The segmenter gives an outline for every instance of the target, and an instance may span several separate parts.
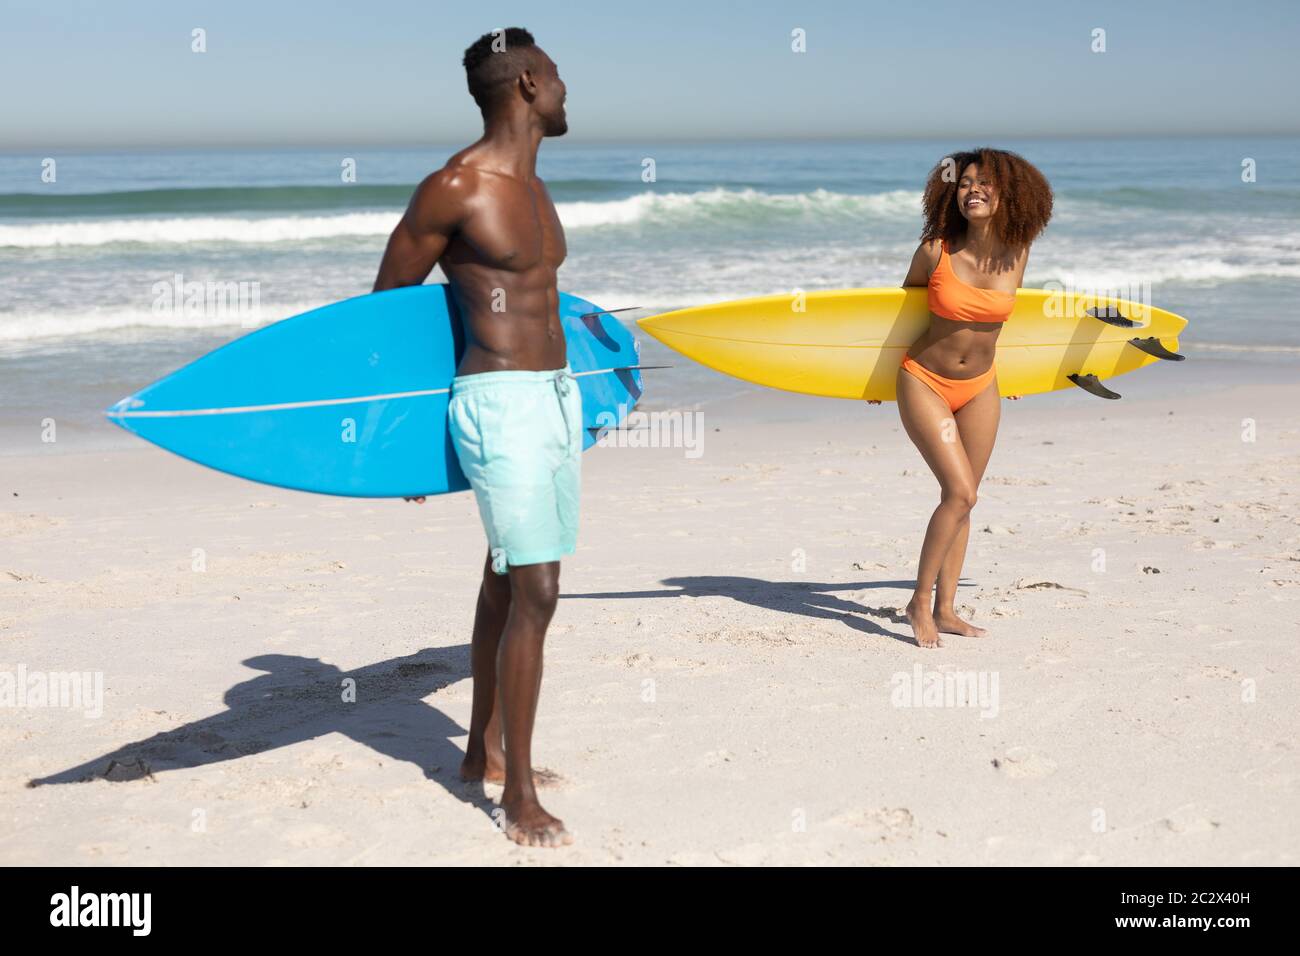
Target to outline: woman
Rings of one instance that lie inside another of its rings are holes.
[[[1012,152],[985,148],[948,156],[931,172],[924,194],[925,227],[903,286],[927,287],[931,324],[904,357],[897,379],[897,400],[903,426],[940,483],[941,499],[929,522],[919,560],[916,589],[905,611],[918,643],[924,647],[941,646],[940,632],[982,637],[986,632],[959,618],[953,605],[968,541],[971,509],[992,450],[1000,415],[994,356],[1001,325],[1011,314],[1033,240],[1041,233],[1051,216],[1053,191],[1037,168]]]

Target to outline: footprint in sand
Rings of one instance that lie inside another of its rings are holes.
[[[853,562],[852,567],[854,570],[867,571],[885,571],[889,570],[889,566],[880,562],[872,562],[861,561],[857,562]]]
[[[719,861],[729,865],[750,867],[762,865],[766,861],[768,854],[768,848],[762,844],[756,843],[751,843],[714,853]]]
[[[18,514],[6,513],[0,515],[0,536],[9,537],[48,530],[66,524],[66,519],[49,517],[36,514]]]
[[[113,842],[97,842],[99,843],[82,844],[78,845],[77,850],[84,855],[95,859],[112,858],[126,859],[133,848],[130,844]]]
[[[1083,597],[1088,597],[1088,592],[1084,589],[1066,586],[1052,581],[1020,578],[1012,583],[1012,589],[1023,590],[1058,590]]]
[[[904,608],[880,606],[882,607],[863,606],[862,612],[869,616],[882,618],[892,623],[901,625],[909,623]]]
[[[156,782],[151,770],[144,760],[138,758],[133,760],[122,762],[111,760],[108,767],[99,775],[104,779],[114,782],[124,782],[144,779],[150,782]]]
[[[0,576],[0,583],[8,584],[28,582],[35,583],[46,583],[43,579],[39,578],[33,573],[17,571],[10,569],[6,569]]]
[[[889,842],[913,838],[915,831],[915,820],[908,808],[884,808],[861,811],[854,811],[836,816],[831,822],[851,827],[863,831],[868,840],[875,842]]]
[[[282,833],[281,838],[288,846],[303,849],[344,846],[351,838],[348,833],[340,829],[320,824],[306,824],[290,828]]]
[[[729,751],[725,749],[721,749],[708,751],[699,756],[695,762],[698,767],[707,768],[718,767],[733,761],[734,755]]]
[[[534,784],[537,789],[546,790],[560,789],[570,782],[559,773],[544,767],[533,768]],[[503,789],[503,783],[484,781],[465,781],[466,787],[481,786],[485,789],[492,788]]]
[[[1235,679],[1240,677],[1240,674],[1234,669],[1216,665],[1208,665],[1201,668],[1201,676],[1208,678],[1223,679]]]
[[[1168,831],[1180,835],[1211,832],[1219,827],[1219,823],[1201,815],[1191,803],[1178,808],[1158,822],[1157,826],[1162,827]]]
[[[1054,761],[1035,753],[1024,747],[1013,747],[1003,757],[992,761],[994,767],[1012,778],[1039,778],[1049,776],[1056,771],[1057,765]]]

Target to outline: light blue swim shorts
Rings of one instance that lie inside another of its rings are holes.
[[[475,493],[489,545],[494,572],[506,575],[508,567],[556,561],[575,550],[578,524],[582,435],[582,404],[578,385],[567,365],[562,369],[543,371],[507,371],[483,373],[453,378],[448,414],[451,438],[460,464]]]

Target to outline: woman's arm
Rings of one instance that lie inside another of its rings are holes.
[[[937,240],[919,245],[913,257],[907,274],[902,287],[924,287],[928,284],[930,275],[939,262],[940,244]]]
[[[1017,289],[1023,286],[1023,280],[1029,255],[1029,247],[1025,247],[1020,253],[1017,258],[1016,267],[1016,287]]]

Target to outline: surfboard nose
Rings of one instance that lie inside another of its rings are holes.
[[[119,400],[115,403],[104,410],[105,416],[111,419],[117,419],[124,413],[141,406],[145,403],[135,395],[130,395]],[[121,421],[115,421],[116,424],[121,424]]]
[[[677,314],[682,310],[674,310],[674,311],[640,318],[636,320],[639,327],[649,333],[654,334],[665,329],[668,318]]]

